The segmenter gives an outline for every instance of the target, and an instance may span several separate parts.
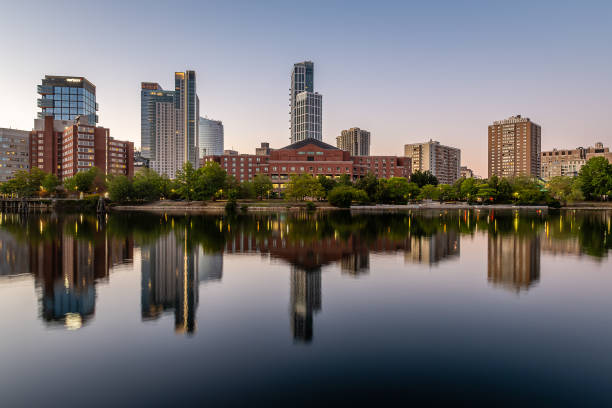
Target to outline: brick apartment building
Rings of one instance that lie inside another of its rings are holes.
[[[134,150],[132,142],[114,140],[110,135],[109,129],[88,124],[87,117],[79,117],[74,121],[54,120],[53,116],[47,116],[42,119],[35,120],[35,129],[30,132],[30,168],[36,167],[46,172],[57,175],[60,180],[74,176],[78,171],[85,171],[94,166],[106,174],[122,174],[132,178],[134,172]]]
[[[216,156],[207,156],[202,158],[202,165],[212,161],[219,163],[227,172],[241,182],[252,180],[257,174],[263,174],[270,177],[275,188],[282,188],[284,183],[288,182],[291,175],[298,174],[310,174],[314,176],[322,175],[335,178],[346,174],[353,180],[357,180],[371,172],[379,178],[404,177],[409,177],[412,172],[410,158],[391,156],[351,156],[350,153],[318,140],[310,138],[290,145],[280,149],[271,150],[268,155],[258,154],[227,154]]]
[[[595,147],[591,146],[586,148],[578,147],[575,149],[554,149],[550,151],[541,152],[541,177],[545,180],[549,180],[554,177],[559,176],[568,176],[572,177],[577,176],[582,166],[591,158],[600,156],[605,158],[612,164],[612,152],[600,142],[596,142]]]

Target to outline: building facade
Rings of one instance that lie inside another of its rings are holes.
[[[209,155],[222,155],[224,148],[224,131],[223,122],[200,117],[199,120],[199,140],[200,158]]]
[[[586,162],[586,153],[584,148],[581,147],[569,150],[560,150],[554,149],[551,151],[546,151],[541,153],[541,177],[546,181],[558,176],[569,176],[573,177],[577,175],[581,168]]]
[[[268,142],[262,142],[259,148],[256,148],[256,155],[263,156],[269,155],[272,149],[271,150],[270,146]]]
[[[341,135],[336,138],[338,148],[349,152],[353,156],[370,156],[370,132],[356,127],[341,131]]]
[[[62,147],[61,179],[67,179],[80,172],[87,171],[94,166],[106,174],[113,175],[124,175],[132,178],[134,171],[134,150],[132,142],[115,140],[110,135],[109,129],[90,125],[86,118],[78,118],[73,124],[65,128],[63,132]]]
[[[452,184],[460,177],[461,157],[461,151],[457,148],[442,145],[437,141],[430,140],[429,142],[409,144],[404,145],[404,156],[411,158],[412,168],[413,172],[418,170],[422,172],[429,171],[436,177],[441,184]]]
[[[158,123],[158,114],[160,110],[159,104],[166,105],[173,110],[174,108],[174,91],[163,90],[161,86],[157,83],[147,82],[141,82],[141,154],[143,158],[153,161],[156,159],[158,134],[160,131],[165,135],[169,132],[174,133],[175,124],[173,114],[171,118],[160,118]],[[164,124],[160,129],[159,125],[160,123]]]
[[[98,121],[97,110],[98,112],[98,105],[96,101],[96,87],[84,77],[62,76],[54,76],[46,75],[45,77],[37,87],[37,93],[41,96],[37,101],[37,105],[41,110],[38,114],[39,119],[49,116],[56,120],[72,121],[78,116],[86,116],[91,124],[95,125]]]
[[[203,163],[214,161],[218,163],[231,175],[241,182],[251,180],[258,174],[269,176],[276,189],[282,189],[289,180],[291,175],[298,174],[309,174],[315,177],[321,175],[333,178],[338,178],[346,173],[353,181],[370,173],[379,178],[404,177],[409,177],[411,173],[411,162],[409,158],[393,156],[352,156],[347,152],[315,139],[308,139],[279,149],[271,150],[270,155],[244,154],[225,154],[221,156],[208,156],[202,159]]]
[[[175,72],[175,87],[174,102],[176,111],[175,116],[177,139],[177,163],[180,169],[184,163],[190,162],[196,169],[199,165],[199,152],[198,148],[199,130],[199,99],[197,94],[196,81],[196,72],[189,70],[184,72]]]
[[[294,64],[291,74],[290,105],[290,138],[292,144],[310,138],[322,141],[322,95],[314,92],[314,65],[310,60]]]
[[[63,135],[64,129],[72,124],[72,121],[64,120],[56,120],[51,116],[46,116],[42,119],[34,119],[34,129],[30,132],[29,141],[30,156],[29,154],[30,168],[39,168],[45,172],[53,174],[61,178],[62,169]]]
[[[597,142],[594,147],[585,148],[586,158],[587,161],[592,158],[601,156],[607,159],[609,163],[612,163],[612,153],[609,147],[604,147],[602,142]]]
[[[527,118],[516,115],[504,120],[496,121],[488,127],[488,176],[509,177],[523,176],[532,177],[541,177],[541,127]]]
[[[469,168],[466,166],[461,166],[460,169],[460,177],[465,178],[473,178],[474,176],[473,170]]]
[[[13,177],[15,172],[21,170],[29,170],[29,132],[15,129],[0,128],[0,182],[7,181]]]

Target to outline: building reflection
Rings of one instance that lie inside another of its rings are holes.
[[[174,230],[157,238],[154,244],[144,245],[141,249],[141,315],[143,320],[154,320],[159,318],[165,313],[173,312],[175,317],[175,332],[191,334],[196,331],[196,312],[199,294],[198,285],[200,277],[198,273],[199,262],[197,249],[190,248],[187,241],[187,228]],[[214,271],[211,265],[209,273],[221,276],[219,272]]]
[[[313,335],[313,315],[321,310],[321,268],[315,268],[309,270],[294,266],[291,267],[290,290],[290,319],[291,329],[294,340],[304,342],[311,342]]]
[[[540,237],[536,234],[497,234],[489,233],[488,238],[488,279],[493,285],[518,292],[522,290],[527,290],[540,280]]]
[[[433,265],[445,260],[459,259],[460,253],[460,236],[459,232],[452,230],[441,232],[436,232],[429,236],[412,236],[410,240],[410,246],[404,253],[404,259],[406,263],[415,263]]]
[[[11,273],[29,273],[33,275],[36,288],[39,294],[40,316],[49,325],[63,325],[68,329],[79,329],[95,315],[96,293],[96,284],[102,281],[108,281],[110,270],[115,265],[126,262],[131,262],[133,255],[133,242],[129,239],[110,238],[104,227],[105,220],[82,216],[54,216],[46,218],[19,219],[13,214],[3,214],[4,227],[15,230],[9,236],[2,231],[0,255],[9,261],[2,265],[3,274],[6,269]],[[27,237],[26,243],[19,242],[23,236]]]

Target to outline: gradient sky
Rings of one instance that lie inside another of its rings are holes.
[[[159,1],[0,1],[1,18],[0,29],[0,126],[31,130],[36,113],[36,86],[45,74],[85,76],[96,85],[101,126],[109,127],[114,138],[131,140],[140,145],[140,81],[154,81],[171,90],[174,70],[196,69],[201,115],[224,121],[225,147],[252,154],[262,140],[277,148],[289,144],[289,74],[293,63],[309,59],[315,62],[315,90],[323,94],[323,140],[333,145],[340,130],[356,126],[372,131],[371,154],[403,154],[403,144],[433,139],[462,149],[462,163],[486,177],[487,125],[516,113],[526,116],[542,126],[542,149],[588,146],[599,140],[612,146],[612,130],[609,119],[612,114],[612,2],[606,1],[377,1],[310,1],[306,2],[276,1],[163,2]]]

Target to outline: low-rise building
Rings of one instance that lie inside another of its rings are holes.
[[[323,175],[327,177],[336,178],[346,174],[352,180],[356,180],[370,173],[379,178],[408,177],[412,174],[411,162],[409,158],[393,156],[351,156],[349,152],[344,151],[321,141],[311,138],[292,144],[281,149],[271,150],[269,155],[246,154],[225,154],[221,156],[207,156],[202,159],[202,165],[211,161],[219,163],[227,172],[241,182],[251,180],[258,174],[264,174],[270,177],[276,189],[283,188],[283,184],[289,181],[290,176],[296,174],[309,174],[315,176]]]
[[[602,142],[597,142],[594,147],[585,148],[586,158],[587,161],[592,158],[597,156],[605,157],[609,163],[612,163],[612,153],[609,147],[604,147]]]
[[[473,170],[469,168],[466,166],[461,166],[460,171],[460,177],[465,178],[473,178],[474,176]]]
[[[23,130],[0,128],[0,183],[11,179],[16,171],[29,169],[29,132]]]
[[[549,180],[558,176],[566,176],[573,177],[578,175],[582,166],[591,158],[600,156],[605,158],[612,164],[612,154],[609,148],[603,146],[603,143],[599,142],[592,146],[586,148],[580,147],[573,149],[554,149],[550,151],[545,151],[541,153],[542,176],[543,180]]]

